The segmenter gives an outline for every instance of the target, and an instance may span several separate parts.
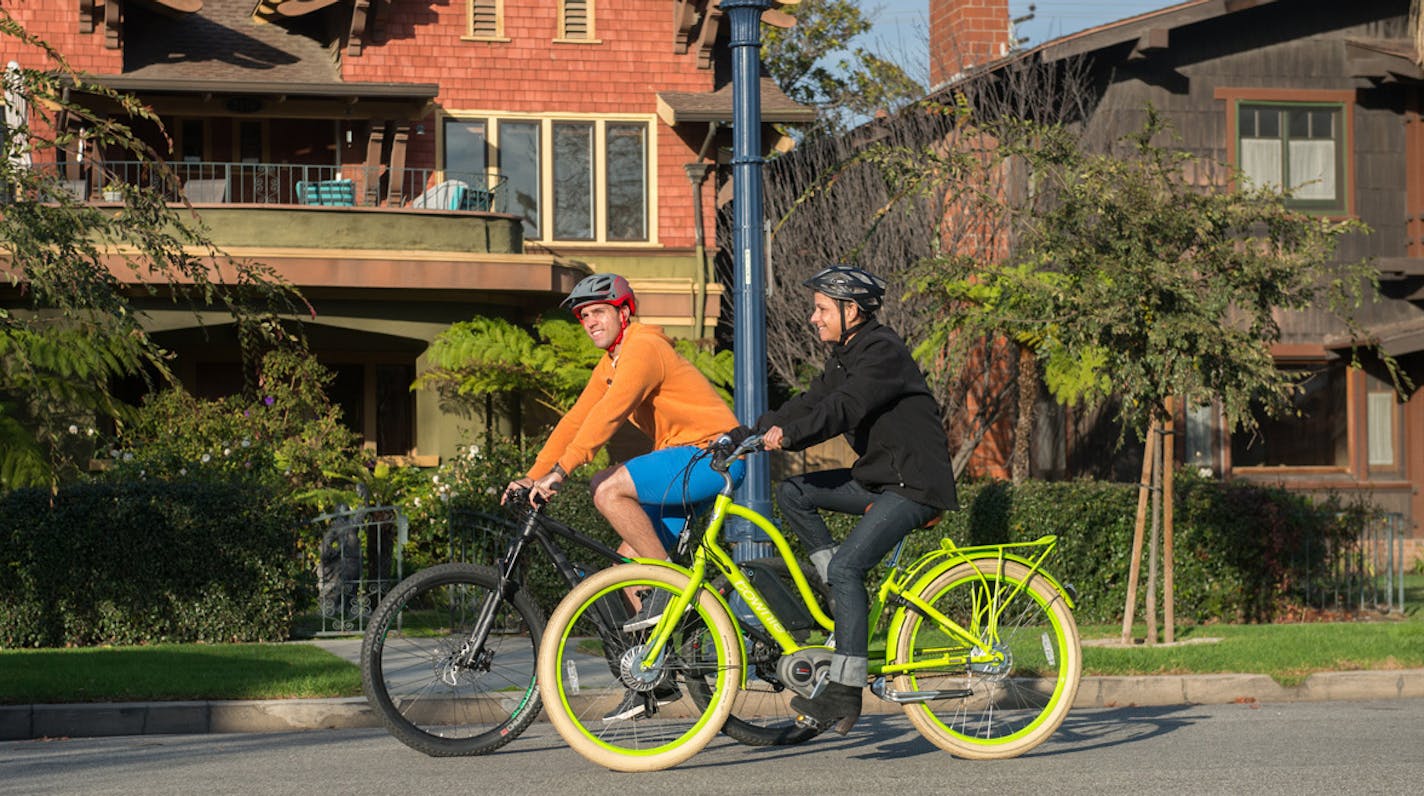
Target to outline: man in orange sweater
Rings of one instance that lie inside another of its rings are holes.
[[[595,505],[624,540],[618,551],[625,555],[666,559],[689,512],[713,499],[723,483],[706,458],[697,457],[704,445],[738,424],[734,415],[707,380],[692,364],[678,354],[660,328],[635,322],[636,299],[626,279],[614,274],[597,274],[581,280],[561,306],[571,309],[595,345],[606,351],[574,406],[559,422],[525,477],[512,482],[507,489],[530,488],[532,499],[547,500],[569,474],[589,461],[623,423],[630,422],[652,440],[654,451],[597,473],[590,482]],[[655,625],[666,599],[648,600],[624,629],[631,631]],[[732,472],[738,482],[744,471],[739,461]],[[657,589],[654,597],[665,598],[668,593]]]

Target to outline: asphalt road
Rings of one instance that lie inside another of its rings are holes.
[[[720,737],[686,764],[665,772],[621,775],[595,766],[568,750],[547,723],[539,723],[498,753],[478,758],[431,759],[406,748],[380,730],[336,730],[287,733],[178,735],[13,741],[0,743],[0,794],[401,794],[463,791],[490,794],[721,794],[725,793],[866,794],[873,793],[1122,794],[1418,794],[1424,787],[1424,698],[1381,701],[1198,705],[1074,710],[1055,737],[1026,756],[1007,761],[977,762],[955,759],[921,739],[902,716],[867,715],[847,737],[827,736],[794,748],[752,749]]]

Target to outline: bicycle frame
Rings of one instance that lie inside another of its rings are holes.
[[[550,555],[556,569],[572,588],[585,574],[570,559],[556,541],[556,537],[572,542],[616,564],[633,561],[615,550],[543,514],[542,508],[531,507],[525,512],[523,520],[496,566],[499,577],[498,590],[486,598],[466,646],[470,658],[483,648],[488,638],[496,611],[502,602],[509,599],[522,585],[518,570],[530,541],[534,540]],[[616,617],[609,614],[606,606],[600,605],[597,618],[600,632],[606,641],[617,638],[617,632],[626,617]],[[522,494],[512,499],[527,500]]]
[[[945,538],[938,549],[922,555],[903,570],[894,564],[871,603],[869,617],[872,643],[888,605],[897,605],[886,633],[891,640],[909,610],[925,617],[969,653],[947,654],[942,658],[908,665],[893,664],[897,651],[887,642],[883,661],[871,660],[869,670],[873,676],[891,676],[921,669],[971,664],[993,666],[1003,661],[1003,653],[984,641],[996,637],[999,614],[1022,592],[1022,586],[1009,594],[990,594],[992,604],[975,619],[975,629],[968,629],[923,601],[917,593],[949,568],[967,562],[982,574],[997,562],[1014,560],[1051,584],[1072,607],[1072,595],[1041,568],[1056,545],[1056,536],[1046,535],[1030,542],[959,547]],[[677,569],[691,579],[686,590],[673,598],[663,618],[649,635],[643,666],[655,666],[672,635],[676,617],[680,617],[706,585],[709,567],[726,578],[784,655],[822,645],[799,643],[770,609],[767,602],[721,544],[720,535],[729,516],[744,519],[764,532],[786,565],[801,600],[816,623],[828,633],[834,633],[834,621],[823,611],[784,535],[765,516],[732,500],[733,482],[724,469],[719,469],[726,483],[714,502],[713,513],[690,567],[681,567],[667,561],[640,558],[635,561]],[[728,611],[734,622],[741,623],[734,613]],[[739,448],[728,460],[745,451]]]

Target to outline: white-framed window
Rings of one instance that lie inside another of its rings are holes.
[[[467,0],[467,37],[475,39],[500,40],[504,39],[503,24],[503,0]]]
[[[1286,187],[1293,191],[1288,206],[1329,213],[1343,213],[1347,208],[1347,137],[1343,103],[1299,103],[1242,101],[1237,106],[1237,165],[1250,184],[1259,187]]]
[[[595,0],[559,0],[558,31],[558,39],[566,41],[580,41],[591,42],[596,40],[595,31]]]
[[[1402,438],[1404,424],[1403,407],[1391,382],[1372,373],[1365,373],[1366,464],[1371,470],[1388,471],[1397,470],[1402,463],[1400,454],[1405,446]]]
[[[483,172],[494,189],[494,210],[522,215],[526,241],[605,243],[653,243],[654,183],[651,178],[654,126],[650,116],[607,118],[575,115],[515,116],[459,112],[446,116],[442,125],[441,166],[447,178],[474,182],[470,175]]]

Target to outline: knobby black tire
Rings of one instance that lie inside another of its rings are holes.
[[[1082,654],[1075,620],[1063,595],[1044,579],[1015,561],[963,563],[944,572],[918,594],[921,599],[980,637],[980,649],[996,645],[1006,653],[1006,664],[996,671],[991,665],[924,668],[893,679],[897,692],[970,690],[973,694],[904,705],[906,714],[919,731],[936,746],[968,760],[1013,758],[1036,747],[1056,731],[1074,702],[1082,671]],[[964,653],[968,650],[953,642],[925,617],[913,612],[896,633],[896,664],[926,664],[953,652]],[[989,616],[996,616],[997,630],[989,630]]]
[[[490,753],[515,739],[538,715],[541,703],[534,672],[545,617],[522,589],[501,603],[485,649],[489,657],[481,666],[458,667],[456,653],[466,643],[484,600],[497,591],[498,573],[491,567],[452,562],[428,568],[400,582],[377,606],[364,637],[361,652],[363,690],[389,732],[407,746],[433,757],[469,756]]]

